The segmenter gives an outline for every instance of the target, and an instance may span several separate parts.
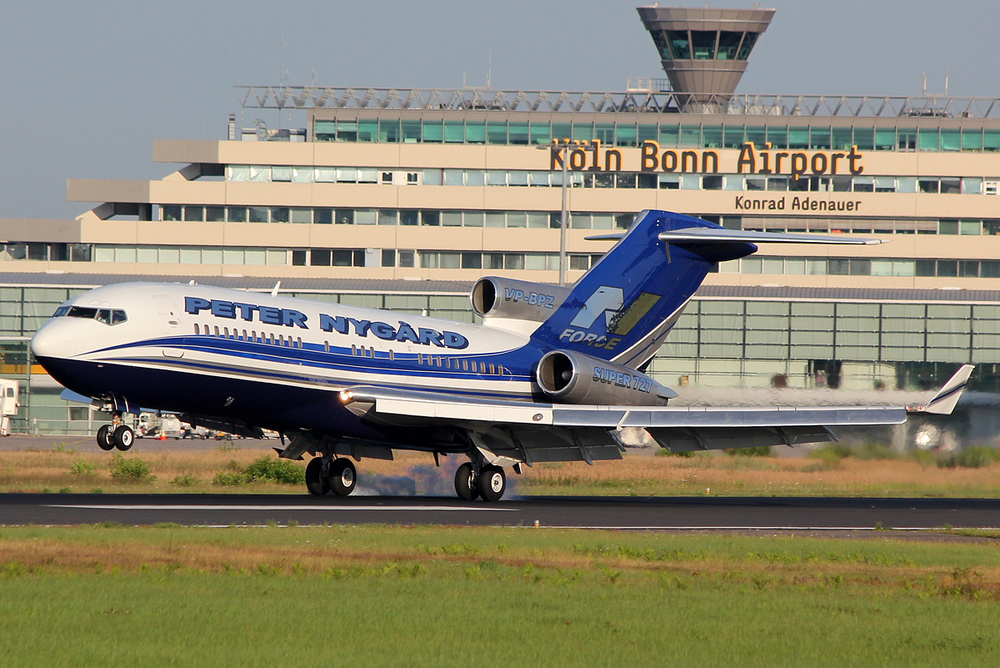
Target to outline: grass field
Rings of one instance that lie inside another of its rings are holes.
[[[612,495],[721,495],[754,496],[818,495],[896,497],[948,496],[955,497],[1000,497],[1000,460],[977,467],[939,467],[932,456],[918,460],[881,451],[878,458],[827,456],[822,450],[817,457],[733,457],[714,452],[686,458],[628,454],[623,461],[596,462],[592,467],[583,462],[538,464],[519,476],[511,474],[509,494]],[[290,475],[282,485],[275,477],[257,476],[252,483],[241,473],[262,457],[277,465],[275,454],[267,449],[208,445],[202,450],[146,450],[141,441],[132,452],[118,456],[62,443],[41,451],[0,451],[0,492],[118,492],[125,491],[178,492],[303,493],[304,486]],[[399,452],[396,461],[365,460],[358,465],[361,486],[387,494],[453,494],[453,474],[463,457],[444,457],[439,469],[428,454]],[[126,475],[113,475],[116,462],[126,465]],[[303,464],[282,461],[293,470]]]
[[[96,526],[64,528],[0,527],[0,654],[4,666],[152,665],[607,666],[646,665],[750,666],[995,665],[1000,646],[1000,551],[997,539],[948,536],[938,541],[903,540],[888,532],[866,540],[727,535],[622,534],[609,532],[439,527],[273,527],[212,529],[169,526],[134,528]]]

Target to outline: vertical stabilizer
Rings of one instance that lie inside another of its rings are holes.
[[[736,240],[675,244],[659,239],[662,233],[681,229],[704,228],[723,230],[719,225],[697,218],[658,210],[647,210],[639,214],[633,224],[617,244],[573,286],[571,293],[553,315],[534,332],[531,339],[543,347],[573,350],[602,359],[609,360],[635,368],[641,367],[652,358],[711,268],[718,262],[748,255],[757,249],[752,243]]]

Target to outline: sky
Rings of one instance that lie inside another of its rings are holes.
[[[621,91],[629,77],[664,77],[654,45],[640,22],[634,1],[503,0],[426,0],[238,2],[174,0],[168,2],[52,1],[20,2],[5,0],[0,25],[0,218],[74,218],[93,205],[66,201],[67,178],[160,179],[178,166],[151,162],[154,139],[225,139],[228,114],[234,113],[249,127],[257,117],[275,127],[277,111],[241,110],[234,85],[318,85],[379,87],[454,88],[491,83],[495,89]],[[944,94],[946,71],[952,96],[1000,97],[1000,73],[993,48],[1000,10],[997,0],[775,0],[759,4],[777,10],[769,28],[756,44],[738,94],[920,95],[925,73],[928,93]],[[664,5],[750,8],[752,1],[702,2],[662,3]],[[292,115],[291,126],[305,127],[305,114]]]

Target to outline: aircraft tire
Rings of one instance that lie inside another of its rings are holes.
[[[121,425],[116,428],[111,437],[111,439],[115,447],[120,451],[126,451],[130,449],[134,442],[134,433],[132,429],[126,425]]]
[[[471,464],[467,462],[459,466],[456,472],[455,479],[455,486],[456,492],[459,498],[465,501],[471,501],[479,497],[479,490],[476,482],[473,468]]]
[[[348,496],[353,492],[356,486],[357,478],[356,469],[351,461],[347,459],[337,459],[333,464],[331,468],[331,474],[329,480],[330,489],[338,496]]]
[[[493,466],[486,466],[480,472],[478,482],[479,491],[485,501],[490,502],[494,502],[498,501],[503,497],[506,487],[506,480],[504,472],[501,467]]]
[[[315,457],[309,461],[306,467],[305,475],[307,488],[310,494],[320,496],[327,494],[330,490],[327,479],[323,475],[322,457]]]
[[[115,445],[112,440],[112,434],[111,425],[103,425],[97,430],[96,440],[98,445],[102,450],[107,451],[114,449]]]

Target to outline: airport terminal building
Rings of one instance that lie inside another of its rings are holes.
[[[559,281],[561,200],[568,195],[566,280],[576,281],[613,243],[585,237],[628,227],[638,210],[656,208],[696,215],[734,229],[876,236],[890,243],[856,247],[775,246],[717,266],[648,370],[665,385],[919,389],[942,382],[961,362],[977,364],[972,389],[1000,393],[1000,99],[976,98],[735,94],[736,85],[774,10],[638,8],[669,80],[633,80],[620,92],[452,90],[280,86],[240,87],[242,110],[220,121],[220,141],[155,141],[154,160],[178,166],[168,177],[153,181],[71,179],[68,197],[97,205],[74,220],[0,219],[0,373],[26,381],[20,430],[87,431],[94,415],[58,400],[58,387],[28,360],[27,340],[61,301],[87,288],[124,279],[195,281],[269,291],[279,279],[283,294],[472,320],[467,291],[484,274],[551,283]],[[256,117],[270,115],[293,121],[271,129]]]

